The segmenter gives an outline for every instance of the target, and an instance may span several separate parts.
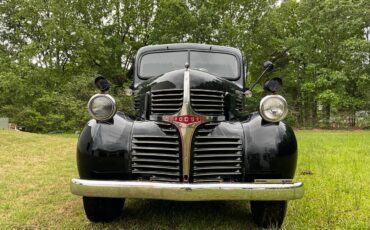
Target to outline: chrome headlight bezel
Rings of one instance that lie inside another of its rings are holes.
[[[111,96],[107,94],[94,94],[90,99],[88,103],[88,110],[91,116],[96,120],[101,121],[105,121],[111,119],[116,113],[117,109],[115,99]],[[109,102],[111,107],[109,111],[108,111],[103,115],[97,115],[93,110],[93,103],[94,103],[96,99],[100,98],[103,97]]]
[[[269,96],[265,96],[260,102],[259,108],[259,112],[262,117],[265,121],[272,122],[278,122],[282,120],[287,116],[288,112],[288,106],[286,101],[285,98],[279,95],[267,95]],[[280,101],[280,105],[276,104],[275,106],[283,106],[282,111],[282,113],[278,116],[274,118],[271,117],[271,114],[268,114],[269,112],[268,108],[263,108],[265,107],[267,102],[271,102],[271,100],[276,100]]]

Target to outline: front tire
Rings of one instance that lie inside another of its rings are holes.
[[[250,202],[251,206],[252,216],[255,223],[259,226],[265,228],[272,227],[276,227],[280,228],[284,220],[286,212],[287,206],[287,201],[252,201]]]
[[[83,197],[83,203],[85,212],[88,219],[93,222],[110,222],[117,218],[121,215],[123,206],[124,206],[125,199],[117,198],[109,198],[87,197]]]

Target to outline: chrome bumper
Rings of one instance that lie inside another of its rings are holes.
[[[254,183],[237,183],[183,184],[169,183],[151,182],[129,181],[107,181],[95,180],[71,179],[71,192],[76,195],[91,197],[129,198],[135,198],[158,199],[166,200],[189,201],[216,200],[292,200],[302,198],[304,193],[303,182],[287,182],[283,180],[257,181]]]

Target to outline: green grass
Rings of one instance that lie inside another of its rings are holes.
[[[19,132],[0,130],[0,229],[11,229],[20,228],[33,229],[37,228],[70,229],[227,229],[252,229],[256,228],[252,221],[248,202],[177,202],[131,199],[126,201],[124,213],[120,219],[110,224],[92,224],[85,217],[82,205],[81,199],[69,193],[69,179],[77,175],[75,152],[77,137],[73,135],[42,135]],[[370,132],[360,131],[349,132],[309,131],[296,131],[299,144],[299,161],[295,179],[305,182],[305,195],[303,199],[290,202],[283,229],[370,229]]]

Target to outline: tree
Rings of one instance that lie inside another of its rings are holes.
[[[283,1],[280,6],[277,1],[240,0],[234,1],[186,0],[111,0],[105,1],[3,0],[0,5],[0,116],[7,116],[19,125],[38,132],[78,130],[89,117],[84,105],[94,92],[93,79],[98,73],[106,76],[112,84],[111,93],[118,100],[119,109],[129,113],[133,111],[131,99],[124,94],[125,89],[130,83],[130,70],[136,51],[143,45],[184,42],[192,42],[231,46],[241,49],[244,55],[249,77],[248,82],[252,83],[261,72],[261,64],[270,58],[277,66],[271,76],[284,76],[284,92],[291,106],[290,122],[297,125],[314,127],[320,125],[328,126],[335,120],[342,121],[343,116],[353,127],[355,123],[355,112],[362,109],[369,109],[370,94],[368,89],[369,81],[369,63],[370,45],[363,35],[370,32],[370,2],[363,0],[350,1],[338,0],[317,1],[319,0]],[[255,109],[258,100],[248,101],[249,109]],[[255,92],[262,95],[262,89],[259,85]]]
[[[368,81],[369,65],[364,57],[369,54],[369,43],[364,38],[364,28],[368,27],[370,21],[369,16],[369,6],[368,1],[356,1],[356,3],[345,1],[285,1],[281,6],[276,8],[265,17],[259,29],[259,36],[263,37],[270,32],[270,39],[260,39],[258,53],[269,56],[277,62],[279,67],[275,74],[284,74],[289,89],[285,91],[290,94],[290,100],[293,105],[293,111],[297,116],[297,122],[304,126],[317,126],[321,116],[324,125],[328,128],[336,113],[346,109],[350,115],[351,125],[355,126],[353,117],[356,110],[364,107],[364,97],[368,96],[366,90],[361,89],[360,85],[364,86]],[[260,62],[261,56],[255,61]],[[323,108],[323,113],[320,112],[319,108]]]

